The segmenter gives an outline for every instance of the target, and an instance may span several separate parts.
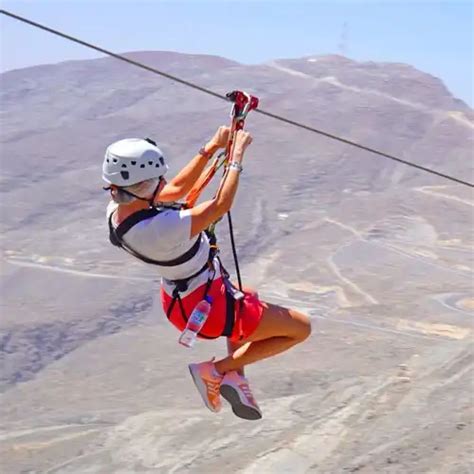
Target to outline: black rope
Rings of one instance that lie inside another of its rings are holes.
[[[232,249],[237,277],[240,291],[243,292],[242,280],[241,277],[236,248],[234,237],[233,226],[232,222],[231,213],[232,212],[228,211],[227,216],[228,217],[229,231]]]
[[[187,86],[214,96],[215,97],[228,101],[228,99],[223,95],[219,94],[190,82],[141,63],[128,58],[122,55],[114,53],[110,51],[77,38],[44,25],[33,21],[8,11],[0,9],[0,13],[25,23],[63,38],[110,56],[159,75]]]
[[[12,18],[71,41],[120,60],[140,68],[154,73],[166,78],[177,82],[222,100],[228,101],[227,97],[218,93],[157,69],[102,48],[36,22],[8,11],[0,9],[0,13]],[[261,109],[255,109],[256,112],[287,124],[295,126],[363,150],[417,169],[469,187],[474,187],[474,184],[469,182],[402,159],[395,156],[335,135],[315,128],[307,125],[266,111]]]
[[[402,159],[370,147],[365,146],[344,138],[319,130],[307,125],[265,111],[257,109],[256,111],[264,115],[271,117],[275,119],[307,130],[355,147],[381,156],[418,169],[463,185],[474,187],[474,184],[429,168]]]

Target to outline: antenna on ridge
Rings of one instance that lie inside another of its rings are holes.
[[[342,56],[347,57],[348,53],[349,30],[349,25],[347,21],[345,21],[342,27],[338,45],[338,51]]]

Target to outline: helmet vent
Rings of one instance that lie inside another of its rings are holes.
[[[153,161],[148,161],[148,163],[150,166],[153,165]]]
[[[116,159],[115,157],[113,160],[113,163],[117,163],[118,161],[117,157]]]
[[[162,166],[163,164],[164,166],[164,159],[161,155],[159,158],[159,160]]]
[[[145,168],[145,164],[141,164],[140,167],[141,168]]]
[[[128,180],[129,178],[129,172],[127,171],[121,171],[120,173],[122,177],[124,180]]]
[[[126,164],[122,164],[122,168],[127,168],[127,165]]]
[[[131,161],[131,165],[134,165],[132,166],[136,165],[136,161]]]

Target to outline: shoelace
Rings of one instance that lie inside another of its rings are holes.
[[[257,404],[255,400],[248,384],[244,383],[243,384],[239,384],[239,387],[242,391],[250,403],[254,405],[255,406],[257,406]]]

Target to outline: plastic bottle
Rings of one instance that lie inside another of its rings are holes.
[[[179,338],[178,342],[183,345],[189,348],[193,347],[199,332],[205,324],[210,312],[212,303],[212,299],[210,296],[206,296],[203,300],[198,303],[192,312],[188,320],[186,327]]]

